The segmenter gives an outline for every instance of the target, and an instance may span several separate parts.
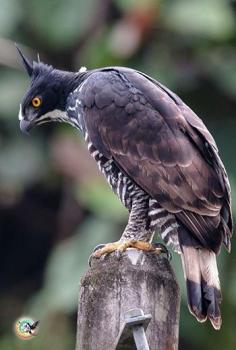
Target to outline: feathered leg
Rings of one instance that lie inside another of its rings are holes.
[[[124,231],[120,240],[116,242],[110,243],[96,247],[91,257],[99,258],[104,255],[112,252],[117,251],[118,255],[125,250],[130,247],[145,251],[154,252],[158,254],[162,253],[166,253],[168,258],[171,256],[165,246],[159,243],[155,244],[151,244],[152,239],[155,232],[155,227],[150,227],[150,220],[148,215],[149,207],[149,196],[144,193],[141,189],[132,199],[132,206],[130,212],[128,223]]]

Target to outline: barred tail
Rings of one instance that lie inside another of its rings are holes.
[[[198,248],[188,245],[186,245],[181,242],[181,251],[182,263],[185,275],[187,290],[189,311],[196,317],[199,322],[204,322],[208,318],[216,330],[220,329],[222,323],[220,309],[220,304],[222,299],[221,294],[215,253],[203,248]]]

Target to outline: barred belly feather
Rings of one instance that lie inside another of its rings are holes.
[[[134,199],[141,204],[147,199],[147,204],[148,208],[147,212],[150,230],[154,232],[158,229],[160,235],[164,242],[177,252],[180,253],[180,250],[178,236],[178,228],[179,226],[174,215],[169,213],[163,208],[158,203],[155,199],[153,199],[141,189],[125,174],[117,167],[114,161],[103,156],[95,147],[89,139],[87,133],[85,133],[85,139],[87,143],[89,152],[97,163],[100,170],[106,178],[113,191],[129,211],[131,210],[133,198]]]

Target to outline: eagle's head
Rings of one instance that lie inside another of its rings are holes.
[[[17,46],[17,48],[22,60],[23,64],[31,80],[30,85],[20,105],[19,116],[21,130],[26,133],[35,126],[52,121],[67,121],[68,116],[66,112],[66,101],[69,93],[75,89],[78,84],[76,80],[76,73],[62,71],[53,68],[53,67],[43,63],[35,61],[31,64],[27,58],[23,54]]]

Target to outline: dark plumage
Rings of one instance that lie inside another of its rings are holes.
[[[189,308],[200,322],[209,318],[216,329],[220,328],[221,323],[220,308],[221,296],[216,261],[222,242],[230,251],[230,239],[232,232],[232,223],[230,189],[227,175],[213,138],[203,123],[191,109],[185,105],[179,97],[155,80],[138,71],[121,67],[111,67],[77,73],[63,72],[41,63],[34,62],[33,66],[23,57],[24,63],[31,78],[31,84],[21,105],[19,117],[22,129],[26,131],[35,125],[51,121],[64,121],[68,122],[81,130],[88,145],[88,149],[113,189],[130,212],[129,221],[120,241],[133,239],[150,242],[156,229],[159,229],[161,237],[177,251],[181,254],[187,287]],[[32,100],[36,95],[41,99],[41,106],[37,108],[32,107]]]

